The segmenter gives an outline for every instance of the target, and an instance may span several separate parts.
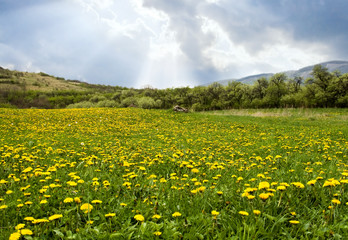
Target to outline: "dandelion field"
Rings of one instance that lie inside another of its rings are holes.
[[[347,111],[332,109],[324,118],[282,116],[262,117],[219,115],[196,113],[183,114],[162,110],[124,109],[94,109],[28,110],[0,109],[0,239],[348,239],[348,233],[348,136]]]

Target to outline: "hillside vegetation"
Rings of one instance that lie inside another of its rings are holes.
[[[289,77],[284,73],[277,73],[268,78],[260,77],[251,85],[235,81],[229,82],[227,86],[217,83],[205,86],[159,89],[150,88],[137,89],[114,86],[97,85],[55,77],[44,73],[26,73],[0,68],[0,107],[29,108],[80,108],[103,107],[138,107],[148,109],[168,109],[176,105],[180,105],[194,111],[251,108],[291,108],[338,107],[343,108],[348,107],[348,73],[331,72],[325,67],[321,65],[315,65],[311,72],[311,77],[305,79],[300,76]]]

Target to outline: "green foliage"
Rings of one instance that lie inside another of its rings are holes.
[[[348,91],[348,74],[341,74],[337,72],[331,73],[325,68],[317,64],[313,69],[311,78],[306,79],[296,76],[290,79],[283,73],[276,74],[268,79],[264,77],[257,79],[253,85],[249,85],[232,81],[226,87],[216,82],[206,87],[200,86],[191,88],[187,87],[162,89],[156,89],[149,86],[142,89],[138,89],[89,84],[74,80],[66,80],[43,73],[35,74],[18,72],[0,68],[0,103],[23,108],[64,108],[73,104],[77,106],[100,107],[137,107],[147,109],[169,109],[177,105],[196,111],[200,111],[247,108],[270,108],[337,107],[344,108],[348,107],[347,99]],[[52,79],[57,80],[57,90],[41,91],[36,89],[46,89],[52,85]],[[60,90],[58,85],[74,87],[69,90]],[[32,90],[34,86],[36,90]]]
[[[66,108],[70,109],[75,108],[92,108],[96,106],[94,103],[87,101],[84,101],[80,102],[68,105]]]
[[[156,108],[156,103],[154,99],[150,97],[142,97],[137,100],[137,103],[140,108],[149,109]]]

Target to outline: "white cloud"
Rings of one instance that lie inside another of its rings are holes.
[[[165,1],[159,0],[99,0],[47,1],[39,0],[34,3],[26,2],[8,1],[5,13],[0,9],[0,21],[6,23],[0,26],[0,65],[16,68],[20,70],[41,71],[71,79],[78,78],[89,82],[134,87],[148,84],[157,87],[188,86],[226,78],[242,77],[246,75],[295,69],[308,65],[345,56],[347,34],[342,30],[346,26],[347,18],[343,16],[334,25],[330,20],[345,12],[339,7],[304,2],[300,7],[290,1],[271,4],[267,0],[251,1],[204,0],[206,1],[190,0]],[[332,9],[321,15],[319,10],[324,7]],[[327,23],[328,35],[324,30],[322,22]]]

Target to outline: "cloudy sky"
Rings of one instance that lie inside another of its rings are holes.
[[[52,75],[94,83],[140,88],[149,85],[160,88],[201,85],[218,80],[236,78],[267,72],[276,72],[295,69],[329,60],[348,60],[348,0],[342,0],[114,0],[0,0],[0,66],[11,69],[33,72],[45,72]]]

